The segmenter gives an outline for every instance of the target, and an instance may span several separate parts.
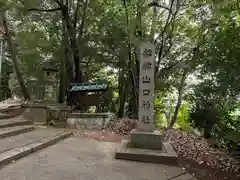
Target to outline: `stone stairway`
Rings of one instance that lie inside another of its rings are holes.
[[[51,145],[57,142],[62,139],[66,138],[72,135],[72,132],[67,132],[63,130],[48,127],[40,126],[35,126],[32,121],[25,120],[21,117],[13,117],[15,118],[4,119],[0,119],[0,169],[4,165],[8,164],[18,159],[28,155],[41,149]]]

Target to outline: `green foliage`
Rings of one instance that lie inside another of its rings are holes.
[[[166,110],[167,108],[165,102],[165,97],[164,93],[156,93],[155,98],[154,107],[155,105],[155,124],[157,128],[162,128],[167,127],[168,123],[168,120],[166,116]]]
[[[224,114],[226,115],[222,115],[220,121],[214,125],[212,133],[215,138],[216,138],[216,142],[218,145],[223,147],[227,149],[227,150],[231,150],[233,148],[239,143],[240,133],[240,116],[233,116],[229,114]]]
[[[190,127],[191,125],[189,120],[190,106],[188,103],[184,103],[184,105],[183,103],[179,110],[177,121],[175,126],[182,129],[183,130],[187,132],[191,131],[190,130]]]
[[[107,91],[102,93],[102,98],[100,106],[100,111],[103,112],[111,112],[116,113],[117,111],[117,96],[115,92],[116,92],[117,86],[116,82],[114,82],[115,75],[113,73],[111,69],[107,70],[109,71],[105,70],[101,70],[94,74],[94,78],[91,79],[92,82],[101,82],[108,83],[109,85],[109,87]]]
[[[224,115],[212,104],[207,102],[206,104],[205,102],[202,104],[196,104],[197,107],[193,109],[191,113],[190,114],[190,119],[194,126],[202,130],[203,128],[204,132],[204,136],[205,138],[209,138],[212,131],[213,126],[221,119],[218,118]]]
[[[207,138],[214,136],[218,145],[229,149],[230,148],[236,145],[239,140],[240,136],[239,131],[240,122],[239,120],[239,116],[233,116],[232,113],[236,111],[238,106],[238,101],[235,97],[231,97],[224,91],[222,89],[209,84],[209,80],[200,84],[195,90],[195,95],[191,101],[195,104],[190,113],[190,121],[193,125],[199,129],[204,131],[204,136]]]
[[[204,62],[204,69],[203,69],[205,73],[209,72],[213,73],[216,78],[217,83],[219,83],[221,89],[225,89],[228,88],[232,94],[238,94],[240,86],[239,85],[238,80],[240,76],[240,75],[239,71],[235,68],[240,66],[239,60],[238,58],[240,54],[239,47],[240,46],[239,41],[239,37],[238,33],[240,29],[240,26],[238,26],[233,22],[227,27],[219,27],[218,32],[215,33],[214,38],[210,43],[208,46],[207,55],[206,53],[207,56]]]

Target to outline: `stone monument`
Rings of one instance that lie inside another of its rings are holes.
[[[154,131],[153,127],[154,119],[154,93],[155,61],[155,45],[149,42],[145,42],[140,45],[140,62],[139,85],[139,111],[138,116],[139,120],[137,129],[133,129],[130,134],[130,140],[123,140],[120,147],[116,153],[116,158],[121,159],[157,163],[161,163],[171,165],[177,165],[177,161],[178,159],[176,153],[168,142],[164,142],[161,133],[158,131]]]

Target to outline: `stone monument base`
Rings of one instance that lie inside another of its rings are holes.
[[[130,140],[123,140],[120,147],[117,151],[115,157],[116,159],[120,159],[136,161],[143,162],[155,163],[159,163],[169,165],[178,165],[178,159],[177,155],[172,147],[168,142],[164,142],[161,133],[157,131],[151,132],[144,132],[137,130],[133,129],[135,130],[132,130],[130,136]]]
[[[136,129],[133,129],[130,134],[131,144],[132,148],[150,149],[155,150],[160,150],[162,149],[163,139],[161,133],[159,131],[149,132],[140,131]]]

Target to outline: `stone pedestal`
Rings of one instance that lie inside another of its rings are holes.
[[[162,150],[162,144],[163,139],[161,133],[158,131],[150,132],[146,132],[140,131],[136,129],[135,129],[131,131],[130,138],[131,146],[134,148],[148,149],[157,150]]]
[[[43,102],[33,103],[28,103],[21,106],[25,109],[25,110],[22,116],[27,119],[30,120],[34,121],[34,123],[43,124],[48,124],[53,122],[57,122],[56,125],[56,126],[60,127],[64,127],[66,124],[66,116],[67,114],[71,109],[72,108],[66,105],[65,105],[47,102],[41,101]]]
[[[130,140],[123,140],[119,148],[116,152],[115,158],[118,159],[130,160],[134,161],[145,162],[154,163],[158,163],[177,166],[178,164],[178,159],[177,155],[171,145],[167,142],[163,141],[163,137],[159,131],[149,132],[144,132],[137,130],[132,130],[131,134],[130,135]]]
[[[64,105],[51,105],[46,107],[46,118],[47,124],[51,125],[55,127],[61,128],[65,128],[67,124],[67,114],[70,112],[71,108],[70,106]]]

